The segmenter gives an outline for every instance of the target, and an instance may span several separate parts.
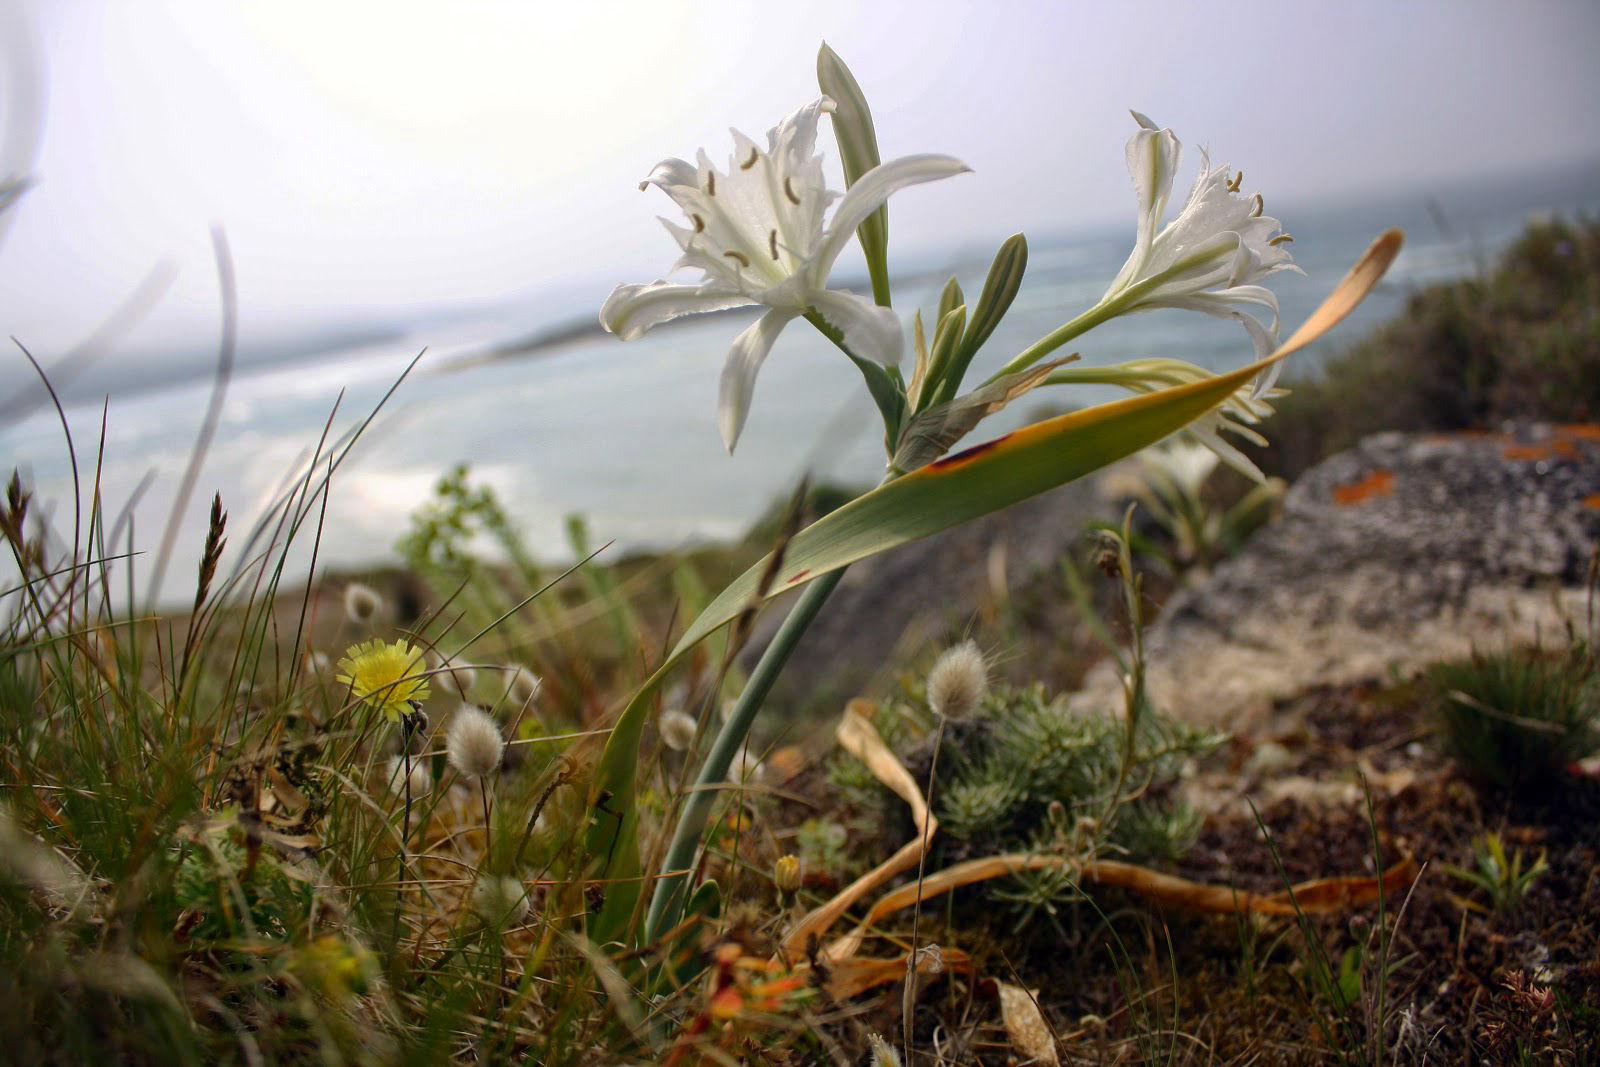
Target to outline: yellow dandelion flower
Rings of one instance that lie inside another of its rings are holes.
[[[429,694],[422,649],[412,649],[403,639],[388,645],[379,638],[350,647],[338,665],[337,681],[348,686],[353,697],[380,711],[391,721],[398,721],[412,701],[425,701]]]

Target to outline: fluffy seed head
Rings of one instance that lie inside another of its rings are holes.
[[[426,761],[413,756],[410,769],[410,792],[413,799],[428,793],[432,787],[432,778]],[[389,759],[387,766],[387,782],[391,790],[402,798],[406,792],[406,762],[403,756],[394,756]]]
[[[974,642],[967,641],[946,650],[934,664],[927,681],[927,697],[930,707],[937,715],[952,719],[966,718],[975,712],[988,689],[987,667],[982,653]]]
[[[383,603],[381,595],[369,586],[359,582],[352,582],[345,587],[343,598],[344,608],[347,616],[351,621],[364,624],[370,622],[382,608]]]
[[[472,909],[487,924],[503,927],[513,927],[523,923],[530,910],[530,904],[525,887],[520,880],[507,876],[481,875],[472,889]]]
[[[507,683],[507,697],[517,706],[526,706],[536,698],[542,687],[542,679],[525,665],[512,665]]]
[[[685,751],[693,741],[697,728],[697,723],[694,717],[677,708],[671,708],[661,713],[658,726],[664,743],[673,751]]]
[[[465,699],[472,689],[475,679],[475,670],[470,664],[445,661],[434,654],[430,654],[429,668],[434,671],[432,677],[443,691]]]
[[[902,1067],[902,1062],[898,1051],[880,1034],[874,1032],[867,1035],[871,1052],[871,1067]]]
[[[489,716],[480,709],[471,705],[463,705],[453,716],[447,732],[446,751],[449,763],[462,775],[470,778],[485,779],[499,769],[503,754],[504,744],[499,728]]]
[[[748,745],[742,745],[734,756],[730,764],[728,778],[733,784],[754,784],[762,779],[764,771],[760,758],[749,749]]]

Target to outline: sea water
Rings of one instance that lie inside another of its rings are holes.
[[[213,493],[230,513],[228,569],[280,553],[282,533],[248,537],[249,528],[297,485],[314,459],[319,482],[339,441],[393,393],[331,476],[325,502],[314,498],[288,559],[290,580],[316,568],[358,569],[396,560],[395,545],[439,478],[458,463],[470,463],[472,480],[492,487],[536,555],[553,561],[570,557],[565,517],[583,514],[595,543],[614,542],[609,554],[734,538],[803,476],[866,486],[878,480],[885,462],[881,426],[854,367],[801,320],[786,329],[759,377],[747,426],[733,457],[724,452],[714,421],[718,378],[730,341],[755,315],[737,312],[679,320],[628,344],[599,331],[558,328],[592,322],[594,311],[568,311],[569,322],[550,319],[560,341],[520,346],[503,336],[505,318],[417,329],[408,341],[347,349],[235,376],[226,389],[216,430],[179,513],[158,600],[177,605],[190,597]],[[1305,275],[1280,273],[1267,281],[1279,293],[1285,336],[1317,305],[1379,231],[1398,224],[1408,230],[1406,249],[1378,290],[1333,333],[1293,359],[1285,378],[1314,372],[1321,362],[1403,308],[1406,295],[1426,283],[1486,270],[1532,215],[1600,209],[1600,181],[1592,167],[1575,173],[1369,197],[1340,203],[1268,205],[1294,235],[1293,252]],[[93,554],[134,556],[111,564],[113,585],[150,604],[150,583],[214,387],[209,377],[66,407],[65,415],[76,451],[77,486],[59,417],[44,406],[0,429],[0,459],[20,468],[65,552],[98,484],[108,541]],[[1095,231],[1032,237],[1027,278],[1011,311],[969,373],[969,386],[1030,343],[1097,301],[1129,252],[1132,223]],[[1237,323],[1164,309],[1125,317],[1082,337],[1067,349],[1092,364],[1167,355],[1219,370],[1239,365],[1252,356],[1247,337]],[[895,288],[902,317],[920,307],[928,326],[945,278],[955,273],[975,301],[993,248],[922,252]],[[977,428],[965,445],[992,437],[1040,415],[1113,398],[1115,390],[1041,389]],[[397,389],[394,380],[423,346],[430,349]]]

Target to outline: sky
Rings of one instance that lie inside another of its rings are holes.
[[[34,183],[6,221],[0,251],[0,328],[49,362],[113,317],[120,358],[212,343],[219,312],[211,229],[221,228],[235,261],[244,341],[511,299],[564,319],[598,305],[613,284],[661,277],[676,251],[653,217],[674,212],[660,192],[636,185],[664,156],[727,158],[730,126],[757,137],[816,94],[815,52],[824,39],[850,64],[873,106],[884,158],[925,150],[959,156],[974,173],[898,194],[890,206],[897,268],[914,270],[918,253],[959,243],[992,248],[1007,235],[1134,220],[1123,152],[1134,107],[1240,169],[1273,206],[1599,158],[1600,6],[1591,0],[1457,0],[1193,3],[960,2],[614,3],[365,0],[0,0],[0,172],[28,173]],[[0,361],[0,391],[15,379]]]

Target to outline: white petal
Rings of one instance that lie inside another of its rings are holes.
[[[841,290],[818,290],[809,294],[811,305],[829,323],[843,332],[845,346],[855,355],[887,365],[897,365],[903,353],[903,332],[899,318],[892,309],[879,306],[869,299]]]
[[[950,177],[971,170],[964,163],[949,156],[933,154],[921,154],[900,158],[877,166],[862,175],[842,198],[809,264],[812,282],[820,287],[834,261],[862,222],[895,192],[908,186]]]
[[[604,303],[600,313],[600,322],[603,328],[626,340],[636,339],[653,326],[687,314],[721,310],[748,305],[753,302],[749,296],[729,289],[657,281],[649,284],[618,286]]]
[[[1171,129],[1158,130],[1146,125],[1130,139],[1125,149],[1126,161],[1135,189],[1139,215],[1136,249],[1147,249],[1168,203],[1172,184],[1181,155],[1181,146]],[[1143,126],[1150,121],[1135,111],[1135,116]]]
[[[732,453],[747,416],[757,374],[779,333],[798,313],[793,311],[774,309],[765,314],[736,338],[729,352],[721,378],[718,414],[719,427],[726,447]]]

